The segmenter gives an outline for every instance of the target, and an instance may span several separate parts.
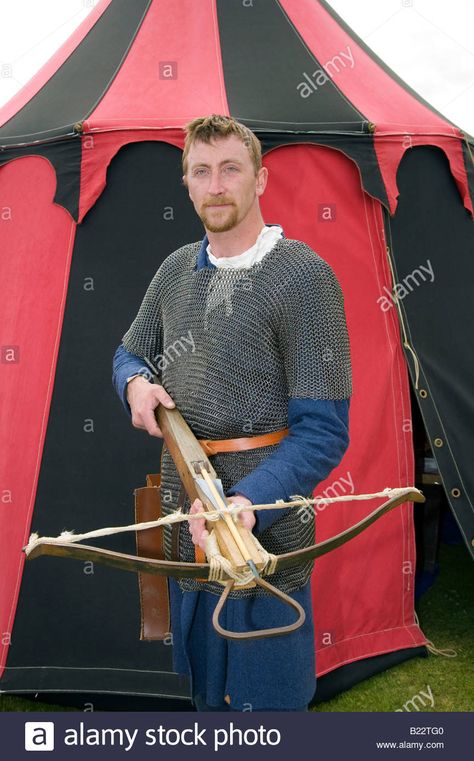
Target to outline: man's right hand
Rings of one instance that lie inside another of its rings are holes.
[[[152,436],[163,438],[162,432],[156,422],[155,413],[155,409],[161,404],[170,409],[175,408],[175,403],[166,391],[163,386],[149,383],[143,376],[137,376],[128,383],[127,390],[127,400],[130,406],[132,417],[132,425],[136,428],[145,430]]]

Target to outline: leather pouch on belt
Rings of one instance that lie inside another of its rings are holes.
[[[167,577],[153,574],[138,573],[141,613],[141,621],[140,640],[163,640],[169,636],[170,630],[170,616],[168,582]],[[147,475],[147,486],[136,489],[134,493],[135,497],[135,515],[137,523],[155,520],[161,517],[160,482],[160,474]],[[163,528],[159,528],[136,532],[137,550],[137,556],[157,559],[164,559]]]

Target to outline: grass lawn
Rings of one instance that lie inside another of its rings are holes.
[[[331,700],[317,706],[314,710],[322,712],[387,711],[394,711],[398,709],[413,711],[420,710],[431,712],[474,711],[474,570],[472,562],[465,547],[442,545],[440,553],[440,573],[434,585],[421,599],[417,611],[423,633],[440,649],[452,649],[457,652],[457,657],[449,658],[430,654],[428,658],[416,658],[373,677]],[[414,705],[406,702],[419,695]]]
[[[333,699],[317,706],[314,710],[319,712],[388,711],[402,710],[445,711],[474,711],[474,575],[472,562],[464,546],[442,546],[440,554],[440,573],[435,584],[423,597],[418,607],[418,613],[422,629],[428,638],[440,649],[451,648],[457,652],[455,659],[430,654],[429,658],[419,658],[411,660],[371,678]],[[75,711],[79,709],[46,704],[9,695],[0,694],[0,711]]]

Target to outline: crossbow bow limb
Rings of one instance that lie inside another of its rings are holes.
[[[58,538],[43,538],[33,535],[24,550],[28,560],[43,556],[50,556],[96,562],[127,571],[162,575],[177,578],[192,578],[202,582],[218,581],[225,586],[214,613],[213,626],[220,635],[230,639],[253,639],[290,633],[301,627],[305,620],[304,609],[292,598],[270,583],[264,576],[270,577],[277,571],[314,560],[338,548],[361,533],[387,513],[405,502],[424,502],[425,498],[420,491],[412,487],[394,489],[366,497],[392,495],[389,499],[360,521],[334,536],[321,542],[276,556],[268,554],[252,533],[235,521],[232,514],[239,511],[238,506],[230,510],[227,504],[221,484],[213,467],[191,430],[177,409],[168,409],[160,404],[157,411],[157,420],[184,487],[191,501],[200,499],[209,520],[208,525],[213,553],[207,562],[185,562],[141,557],[76,543],[81,538],[70,535],[62,541]],[[219,622],[219,617],[227,599],[234,588],[252,587],[257,585],[277,598],[297,612],[297,619],[290,625],[247,632],[234,632],[224,629]],[[338,501],[344,498],[313,500],[301,498],[288,503],[276,502],[274,508]],[[192,520],[191,515],[177,515],[176,520]],[[127,528],[137,530],[151,526],[138,524]],[[153,527],[167,522],[167,518],[153,522]],[[247,509],[255,510],[270,507],[254,505]],[[121,528],[109,530],[114,534]]]

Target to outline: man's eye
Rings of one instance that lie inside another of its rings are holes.
[[[208,171],[208,170],[204,168],[194,169],[193,175],[196,177],[203,177],[207,175]]]
[[[229,165],[224,168],[224,171],[227,173],[233,173],[238,171],[238,167],[233,165]]]

